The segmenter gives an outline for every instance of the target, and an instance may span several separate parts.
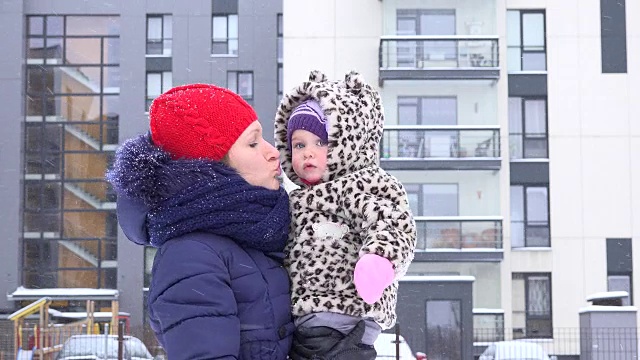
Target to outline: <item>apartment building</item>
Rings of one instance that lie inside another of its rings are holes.
[[[601,0],[537,1],[531,0],[392,0],[312,1],[284,0],[284,58],[287,65],[284,74],[285,90],[304,80],[311,69],[321,69],[331,78],[340,78],[355,68],[371,83],[380,86],[386,117],[380,164],[406,185],[419,233],[418,251],[409,275],[473,277],[474,342],[531,337],[553,344],[563,335],[561,329],[578,329],[580,312],[590,294],[616,290],[628,291],[623,305],[637,304],[639,293],[640,181],[639,102],[632,100],[640,97],[640,23],[631,20],[640,13],[638,2]],[[433,347],[441,340],[459,342],[462,335],[460,300],[444,298],[423,303],[426,315],[421,334],[402,334],[410,342],[425,344],[428,358],[440,359],[443,353]],[[580,348],[574,344],[565,350],[552,349],[558,357],[576,355]],[[465,357],[449,349],[445,358]]]
[[[272,131],[273,112],[282,92],[307,78],[309,70],[318,68],[334,79],[355,68],[380,89],[385,107],[386,122],[380,163],[406,185],[419,230],[419,249],[409,275],[473,278],[474,338],[479,341],[519,337],[558,338],[558,329],[579,327],[579,313],[591,293],[622,289],[629,293],[623,304],[635,305],[639,296],[640,170],[640,127],[637,117],[640,109],[640,23],[631,20],[640,13],[638,2],[619,0],[486,0],[414,0],[284,1],[192,0],[186,4],[163,0],[145,2],[8,0],[0,3],[0,29],[4,35],[0,71],[2,141],[0,145],[0,199],[4,207],[0,221],[4,236],[0,260],[0,293],[11,294],[19,288],[102,288],[119,290],[120,309],[131,314],[131,331],[140,331],[144,320],[144,298],[154,251],[130,244],[117,228],[113,195],[102,176],[119,142],[147,130],[147,106],[160,92],[179,84],[203,82],[227,86],[246,98],[257,110],[268,138]],[[461,304],[443,295],[442,299],[425,303],[424,344],[434,343],[429,330],[446,328],[459,337]],[[10,314],[19,304],[0,296],[0,311]]]
[[[134,245],[118,230],[113,192],[103,178],[119,142],[148,130],[148,106],[154,98],[172,86],[197,82],[212,83],[232,89],[254,106],[261,120],[267,139],[272,140],[274,113],[282,91],[282,1],[197,0],[186,3],[166,0],[144,2],[110,1],[32,1],[11,0],[0,3],[0,33],[4,34],[0,63],[0,87],[2,94],[0,120],[4,137],[0,144],[0,201],[3,207],[0,225],[3,234],[0,267],[3,279],[0,283],[0,313],[10,313],[25,304],[6,298],[18,289],[69,288],[118,289],[119,309],[130,314],[130,330],[140,337],[144,320],[144,296],[149,283],[154,250]],[[66,301],[55,304],[73,311],[77,302]],[[110,302],[99,302],[95,309],[109,312]]]

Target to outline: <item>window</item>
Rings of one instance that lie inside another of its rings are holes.
[[[170,56],[172,47],[172,15],[147,15],[147,36],[146,55],[159,55]]]
[[[154,259],[157,252],[157,248],[149,246],[145,246],[144,249],[144,288],[149,288],[151,283],[152,275],[152,271]]]
[[[633,264],[632,241],[628,238],[612,238],[606,240],[607,276],[607,291],[625,291],[630,295],[622,299],[622,306],[633,305]]]
[[[461,312],[461,304],[460,300],[426,300],[426,335],[427,341],[426,346],[428,359],[443,360],[462,360],[462,335]]]
[[[602,73],[627,73],[626,22],[626,7],[625,0],[600,0],[601,40],[601,59]]]
[[[398,124],[403,125],[457,125],[457,99],[453,97],[398,97]],[[451,157],[457,155],[458,135],[458,131],[446,130],[406,130],[399,132],[398,153],[399,157]]]
[[[213,0],[212,17],[212,46],[211,53],[215,55],[238,55],[238,0]]]
[[[146,77],[146,111],[148,111],[151,104],[156,97],[168,90],[172,88],[172,72],[169,71],[165,72],[147,72]]]
[[[552,320],[551,305],[552,301],[551,288],[551,277],[549,273],[513,273],[512,278],[513,338],[548,338],[552,337]]]
[[[231,90],[244,98],[248,100],[253,99],[253,72],[249,71],[229,71],[227,74],[227,88]]]
[[[550,247],[549,207],[548,186],[511,185],[511,244],[512,248],[528,247]]]
[[[278,64],[277,71],[278,80],[277,81],[277,87],[278,105],[282,99],[283,95],[283,90],[284,86],[283,79],[283,66],[282,64]]]
[[[507,13],[507,59],[509,72],[524,71],[542,71],[546,70],[546,41],[545,12],[542,10],[509,10]]]
[[[397,13],[396,30],[397,35],[456,35],[456,19],[455,10],[441,9],[436,10],[428,9],[398,9]],[[430,40],[418,42],[413,41],[399,42],[397,50],[398,66],[421,67],[420,64],[427,61],[457,60],[457,47],[455,41],[436,41]]]
[[[398,97],[398,123],[401,125],[457,125],[457,99],[454,97]]]
[[[277,14],[277,60],[279,64],[282,64],[283,58],[283,15],[281,14]]]
[[[278,97],[277,101],[279,105],[282,98],[284,85],[283,82],[283,15],[278,13],[277,18],[277,78],[277,93]]]
[[[417,216],[436,216],[455,217],[459,215],[459,205],[458,184],[404,184],[408,195],[409,204],[413,214]],[[430,221],[418,221],[417,226],[417,231],[418,239],[417,248],[420,249],[436,247],[450,247],[454,245],[460,246],[460,231],[462,224],[458,221]],[[455,243],[443,241],[443,236],[450,235],[456,231],[457,237]]]
[[[420,216],[458,216],[458,205],[459,201],[458,194],[458,184],[406,184],[405,187],[409,197],[409,203],[413,214]]]
[[[26,107],[24,122],[24,186],[21,206],[23,285],[31,288],[54,287],[116,288],[117,256],[115,236],[117,231],[115,210],[104,205],[112,201],[108,184],[104,179],[104,174],[113,156],[118,137],[117,119],[119,115],[120,55],[119,16],[60,16],[38,15],[25,18],[28,27],[25,45],[27,59],[25,79]]]
[[[543,158],[548,158],[547,110],[547,102],[545,98],[531,98],[509,97],[509,122],[510,144],[510,159]]]

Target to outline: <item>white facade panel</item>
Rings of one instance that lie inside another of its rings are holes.
[[[326,74],[329,79],[342,79],[350,70],[356,70],[362,74],[366,81],[376,86],[378,77],[378,48],[381,31],[381,3],[367,0],[355,0],[347,2],[329,1],[283,0],[284,18],[284,86],[285,92],[304,81],[307,81],[310,70],[319,70]]]

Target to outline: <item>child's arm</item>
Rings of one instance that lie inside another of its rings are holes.
[[[406,272],[413,258],[416,244],[416,226],[404,194],[405,199],[400,199],[402,206],[388,199],[363,192],[349,195],[352,200],[344,201],[345,210],[362,219],[362,225],[364,241],[360,251],[360,257],[369,254],[373,254],[383,257],[390,261],[393,267],[396,279],[402,277]]]
[[[360,258],[356,265],[354,272],[354,282],[357,290],[363,300],[371,305],[380,299],[385,289],[396,280],[404,275],[413,259],[416,242],[416,227],[407,202],[406,195],[403,191],[397,195],[401,197],[397,203],[383,197],[364,192],[350,194],[344,197],[343,208],[349,217],[360,219],[363,232],[364,241],[360,251]]]

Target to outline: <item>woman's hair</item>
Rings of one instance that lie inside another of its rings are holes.
[[[220,160],[220,162],[228,166],[230,166],[230,162],[229,153],[227,152]]]

